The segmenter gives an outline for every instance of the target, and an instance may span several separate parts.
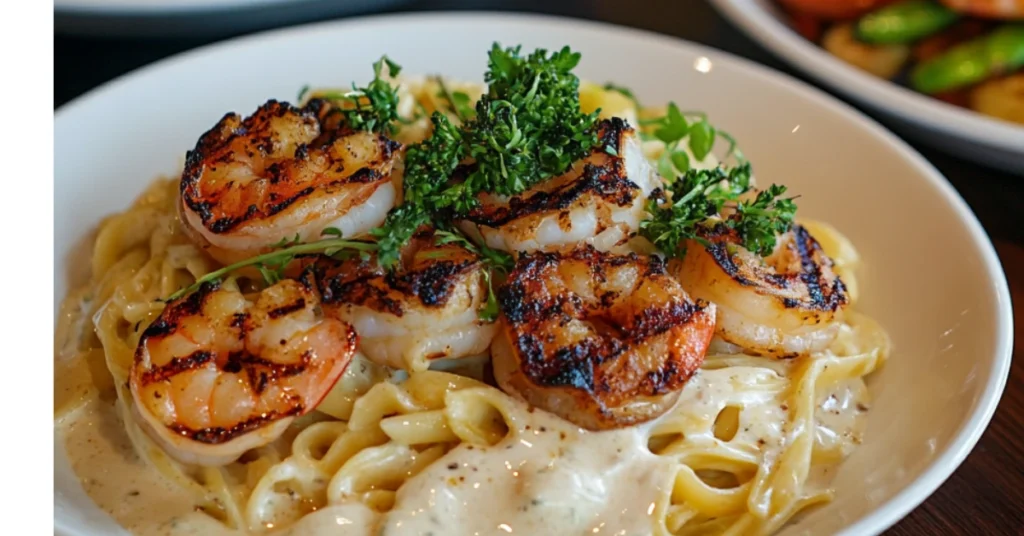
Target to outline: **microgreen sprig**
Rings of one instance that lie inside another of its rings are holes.
[[[356,130],[363,130],[392,135],[397,131],[396,123],[401,119],[398,114],[398,90],[382,77],[386,66],[388,78],[396,76],[402,71],[400,66],[384,55],[373,65],[374,79],[365,87],[358,87],[353,82],[352,90],[344,92],[322,92],[315,96],[340,103],[339,110],[348,126]],[[300,95],[300,100],[308,90],[308,86]]]
[[[217,281],[234,272],[250,266],[258,269],[268,285],[274,284],[285,277],[284,271],[298,255],[313,254],[321,254],[335,256],[353,252],[371,252],[377,249],[376,243],[340,238],[340,230],[329,228],[324,231],[324,235],[333,237],[306,243],[301,242],[298,237],[275,244],[275,250],[234,263],[199,277],[192,285],[181,289],[167,297],[164,301],[171,301],[194,292],[205,283]]]

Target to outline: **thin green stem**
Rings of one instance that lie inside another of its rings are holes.
[[[252,257],[229,265],[209,273],[197,279],[193,284],[178,291],[169,296],[165,301],[172,301],[193,292],[205,283],[215,281],[233,272],[246,267],[261,265],[290,256],[323,252],[329,249],[349,249],[359,251],[374,251],[378,248],[376,243],[339,239],[326,239],[308,243],[299,244]]]

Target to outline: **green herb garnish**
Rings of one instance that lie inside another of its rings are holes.
[[[582,114],[579,105],[579,80],[572,72],[580,60],[580,55],[565,47],[549,56],[545,50],[537,50],[525,58],[520,56],[520,47],[504,49],[495,44],[489,54],[489,69],[485,76],[489,91],[477,104],[477,118],[467,125],[464,146],[468,157],[477,163],[466,180],[473,192],[490,192],[502,195],[515,195],[548,178],[561,174],[576,160],[583,157],[597,142],[594,128],[598,114]]]
[[[376,243],[339,238],[341,233],[337,229],[329,228],[322,234],[336,236],[336,238],[327,238],[303,244],[297,236],[290,240],[283,240],[273,246],[279,249],[229,265],[198,278],[193,284],[170,295],[163,301],[172,301],[197,290],[202,284],[219,280],[233,272],[251,266],[257,268],[263,276],[267,285],[272,285],[285,278],[284,270],[298,255],[313,254],[322,254],[334,256],[353,251],[360,252],[375,251],[378,247]]]
[[[708,170],[691,169],[668,186],[665,192],[649,200],[646,208],[651,218],[641,222],[641,234],[668,256],[680,258],[685,255],[687,239],[703,240],[701,231],[710,225],[719,222],[736,231],[741,246],[760,256],[766,256],[775,249],[777,235],[789,231],[796,209],[793,199],[779,197],[787,191],[785,186],[773,185],[758,194],[755,200],[738,202],[739,196],[751,190],[751,166],[745,162],[727,171],[722,166]],[[734,209],[733,213],[721,220],[716,220],[727,206]]]
[[[502,48],[495,43],[489,53],[488,72],[484,75],[489,89],[476,104],[474,116],[460,109],[460,104],[468,104],[442,86],[442,91],[463,124],[458,127],[439,111],[432,114],[433,133],[427,140],[408,148],[403,183],[406,204],[392,211],[383,226],[373,233],[380,239],[398,237],[381,244],[379,259],[383,266],[391,266],[398,258],[397,250],[419,226],[432,220],[450,221],[453,216],[463,216],[478,205],[477,195],[482,192],[515,195],[544,180],[565,172],[573,162],[586,155],[597,143],[595,128],[597,114],[582,114],[579,105],[579,80],[572,72],[581,57],[566,47],[549,55],[546,50],[538,50],[525,57],[520,55],[520,47]],[[464,163],[466,172],[461,181],[451,181],[458,167]]]
[[[399,75],[401,67],[385,55],[373,64],[374,78],[366,87],[359,88],[353,82],[351,91],[343,92],[326,92],[316,96],[331,101],[339,101],[339,111],[343,116],[347,125],[354,129],[393,135],[397,129],[395,122],[400,120],[397,109],[399,100],[397,91],[388,81],[380,78],[386,66],[389,78]]]
[[[476,111],[471,104],[471,100],[467,93],[456,91],[450,93],[442,77],[438,76],[435,79],[440,88],[437,96],[443,98],[446,102],[450,111],[454,113],[462,123],[464,123],[476,117]]]
[[[714,127],[703,112],[689,111],[681,111],[674,102],[669,102],[665,116],[640,120],[641,125],[654,130],[650,134],[644,133],[645,139],[656,139],[665,143],[665,150],[656,164],[659,174],[669,181],[675,180],[676,176],[690,170],[691,162],[688,154],[679,148],[685,140],[691,153],[698,162],[705,160],[712,151],[718,136],[729,141],[730,146],[724,158],[735,156],[740,164],[746,161],[741,152],[737,150],[735,139],[727,133]]]

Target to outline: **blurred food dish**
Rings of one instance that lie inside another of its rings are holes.
[[[889,115],[893,124],[911,136],[977,162],[1024,175],[1024,2],[1015,0],[716,0],[712,2],[731,20],[767,48],[834,89]]]

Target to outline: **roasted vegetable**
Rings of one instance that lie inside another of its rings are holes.
[[[1010,72],[1024,65],[1024,24],[1004,25],[989,34],[954,47],[942,54],[927,61],[919,63],[912,73],[910,81],[913,88],[923,93],[934,94],[968,86],[981,82],[989,78]]]
[[[864,16],[855,24],[855,35],[862,41],[874,44],[905,44],[929,36],[946,28],[958,20],[959,16],[956,12],[931,0],[906,0],[881,8]]]

